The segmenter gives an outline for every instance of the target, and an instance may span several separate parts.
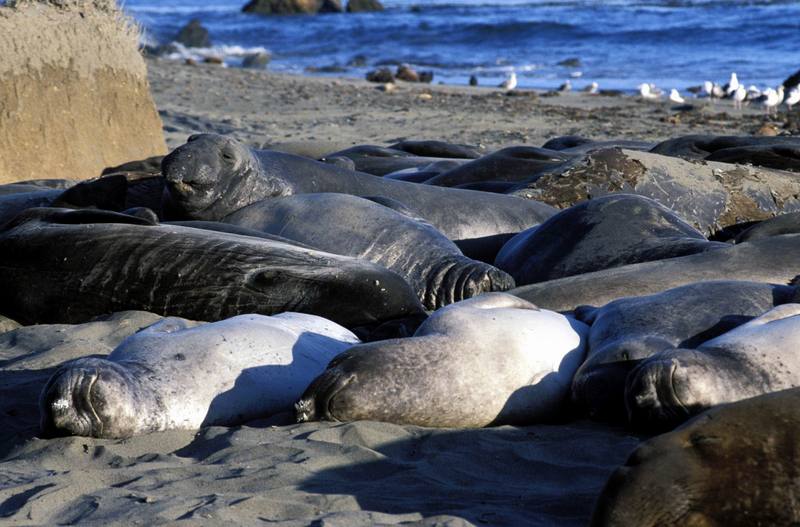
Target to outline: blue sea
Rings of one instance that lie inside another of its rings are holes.
[[[247,0],[127,0],[124,9],[141,24],[149,42],[168,43],[189,20],[197,18],[209,29],[214,49],[205,51],[223,55],[235,66],[243,54],[264,49],[272,53],[271,70],[309,74],[309,67],[335,70],[326,74],[362,77],[369,70],[384,64],[408,63],[420,69],[434,71],[436,83],[465,84],[475,74],[483,85],[498,84],[511,69],[517,72],[521,87],[554,88],[569,78],[576,89],[594,80],[601,88],[631,90],[644,81],[665,88],[683,88],[710,80],[724,84],[734,70],[744,85],[776,85],[800,68],[800,1],[662,0],[603,1],[585,0],[442,0],[424,1],[386,0],[384,12],[356,14],[328,14],[313,16],[258,16],[240,12]],[[558,65],[568,59],[578,59],[580,65]]]

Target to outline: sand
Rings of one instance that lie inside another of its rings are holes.
[[[53,0],[49,2],[23,0],[14,2],[14,7],[0,5],[0,49],[4,50],[0,64],[0,159],[0,183],[49,178],[80,180],[96,177],[103,168],[136,158],[165,153],[165,144],[160,132],[161,124],[148,89],[145,64],[138,52],[138,31],[115,7],[113,0]]]
[[[379,91],[378,85],[358,79],[307,77],[202,64],[194,66],[158,59],[149,59],[147,63],[152,91],[163,122],[169,148],[178,147],[191,133],[208,132],[229,134],[253,146],[302,141],[329,143],[331,148],[356,144],[387,144],[403,139],[433,139],[484,146],[489,149],[521,144],[540,146],[547,140],[562,135],[579,134],[595,140],[631,139],[655,142],[680,135],[704,133],[723,135],[748,135],[757,132],[766,120],[761,107],[737,111],[729,101],[694,101],[695,111],[673,112],[674,103],[645,101],[637,97],[591,96],[577,91],[551,96],[523,89],[510,96],[495,88],[463,87],[401,83],[390,93]],[[774,122],[779,130],[796,124],[779,120]]]
[[[233,427],[159,433],[123,440],[79,438],[38,439],[37,396],[43,384],[59,362],[83,355],[106,355],[121,339],[161,317],[132,311],[105,320],[78,325],[15,327],[14,322],[0,319],[0,389],[0,523],[11,525],[151,525],[181,521],[190,525],[266,524],[283,526],[436,525],[585,525],[606,478],[642,439],[628,430],[577,419],[558,424],[473,430],[439,430],[372,422],[291,424],[289,414]],[[676,115],[667,103],[646,103],[633,97],[595,97],[573,93],[548,98],[526,91],[511,97],[487,88],[455,88],[402,84],[390,94],[360,80],[307,78],[206,65],[192,66],[152,59],[147,61],[154,98],[163,120],[168,145],[175,148],[194,132],[229,133],[253,146],[301,141],[320,152],[358,143],[384,144],[401,139],[435,139],[481,145],[490,150],[513,144],[539,144],[558,135],[581,134],[594,139],[638,139],[653,141],[688,133],[753,133],[765,120],[757,109],[738,114],[721,102],[714,106],[699,103],[697,111]]]

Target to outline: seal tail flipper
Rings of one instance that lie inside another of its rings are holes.
[[[331,411],[331,405],[333,398],[355,378],[354,374],[345,376],[343,372],[337,368],[329,368],[314,380],[304,393],[301,398],[295,405],[296,419],[299,423],[319,420],[338,421]]]
[[[435,309],[489,292],[499,292],[506,291],[515,287],[514,279],[507,273],[491,265],[464,257],[460,257],[446,262],[441,266],[430,273],[421,299],[426,308]]]

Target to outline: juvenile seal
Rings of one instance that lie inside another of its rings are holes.
[[[254,202],[274,197],[308,193],[331,192],[363,196],[378,196],[399,201],[429,222],[451,240],[469,239],[496,234],[521,231],[550,217],[556,209],[540,203],[507,196],[394,181],[346,170],[300,157],[270,151],[252,150],[229,138],[210,134],[192,136],[188,143],[175,150],[164,159],[162,168],[175,209],[187,219],[218,220]]]
[[[449,187],[455,187],[460,185],[491,182],[508,182],[531,181],[542,171],[560,165],[572,156],[553,150],[528,146],[515,146],[502,149],[469,162],[427,180],[425,184]]]
[[[362,198],[345,194],[326,193],[322,194],[304,194],[270,199],[252,204],[224,218],[223,222],[288,238],[323,251],[349,256],[373,262],[395,272],[408,281],[423,304],[430,310],[489,291],[503,291],[514,287],[514,280],[504,272],[490,265],[465,257],[455,244],[425,221],[397,211],[384,205]],[[388,205],[387,200],[378,200]]]
[[[109,438],[119,438],[172,429],[197,429],[203,426],[236,424],[288,410],[311,381],[324,370],[329,361],[358,340],[351,332],[332,322],[316,316],[296,313],[285,313],[275,316],[243,315],[214,323],[199,325],[180,318],[167,318],[127,338],[106,358],[81,358],[62,365],[45,385],[40,398],[41,429],[48,436],[65,434]]]
[[[610,477],[597,502],[591,523],[592,527],[656,527],[745,525],[774,526],[800,524],[800,511],[796,481],[800,466],[800,442],[796,439],[800,433],[800,389],[791,389],[711,409],[672,432],[645,442],[632,453],[627,462]]]
[[[625,398],[631,422],[637,425],[656,428],[671,427],[713,406],[800,386],[800,355],[795,344],[800,341],[800,304],[785,304],[774,308],[761,316],[713,339],[707,341],[694,349],[678,349],[662,351],[639,364],[630,374],[626,382]]]
[[[779,235],[800,233],[800,212],[794,212],[780,215],[770,219],[759,222],[749,227],[735,237],[735,243],[741,243]]]
[[[620,421],[627,420],[624,395],[627,376],[636,365],[661,351],[678,348],[693,348],[760,315],[778,305],[797,300],[797,288],[791,286],[739,281],[702,281],[651,295],[616,300],[600,308],[580,307],[575,312],[576,318],[590,325],[587,358],[576,373],[572,383],[572,397],[574,402],[594,419]]]
[[[671,258],[725,247],[729,244],[708,241],[701,233],[658,202],[642,196],[627,194],[613,194],[582,202],[558,213],[537,227],[521,232],[505,244],[497,256],[494,264],[510,273],[519,285],[534,283],[635,263]]]
[[[80,322],[105,313],[134,309],[198,320],[214,321],[245,313],[274,314],[292,310],[320,315],[345,325],[357,326],[419,313],[423,309],[409,285],[398,275],[373,263],[296,246],[284,242],[179,226],[154,224],[151,219],[98,210],[31,209],[16,218],[0,231],[0,291],[0,312],[23,323]]]
[[[583,358],[586,325],[559,314],[539,309],[529,303],[502,293],[490,293],[442,308],[429,317],[411,338],[390,340],[355,346],[332,361],[327,370],[311,384],[296,406],[299,421],[319,419],[346,421],[365,419],[433,427],[477,427],[506,424],[528,424],[551,417],[562,408],[572,376]]]
[[[702,253],[656,261],[635,264],[518,287],[509,292],[545,308],[560,311],[570,311],[581,305],[601,306],[619,298],[642,296],[704,280],[735,280],[781,284],[786,284],[795,277],[800,254],[800,235],[782,235],[740,244]]]

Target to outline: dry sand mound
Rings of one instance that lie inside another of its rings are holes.
[[[43,178],[85,179],[98,176],[103,168],[134,159],[139,159],[165,152],[161,123],[150,94],[145,64],[139,52],[137,30],[120,14],[112,0],[67,0],[44,2],[26,0],[13,2],[0,9],[0,120],[0,183]]]

